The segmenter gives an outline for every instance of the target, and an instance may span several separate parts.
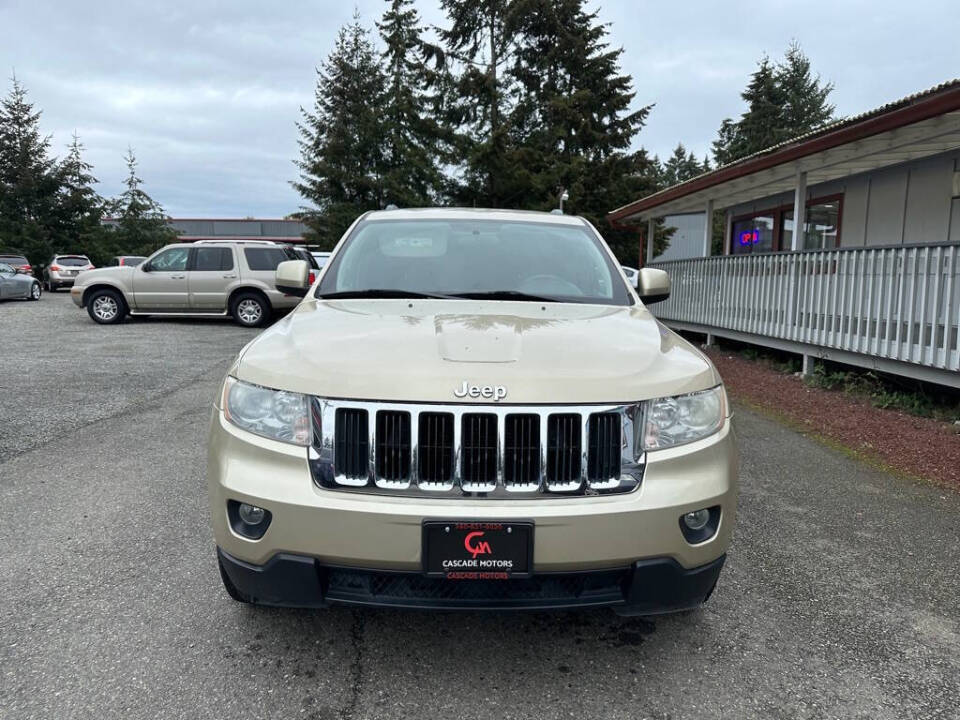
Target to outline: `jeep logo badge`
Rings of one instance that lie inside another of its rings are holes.
[[[463,381],[461,387],[454,390],[454,395],[458,398],[466,398],[464,397],[491,399],[495,402],[498,402],[506,397],[507,393],[505,386],[491,386],[487,385],[483,386],[473,385],[469,384],[468,381]]]

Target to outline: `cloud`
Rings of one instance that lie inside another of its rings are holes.
[[[111,0],[83,3],[0,0],[0,27],[4,28],[0,68],[15,69],[37,107],[43,110],[42,124],[60,155],[75,129],[86,145],[104,194],[118,193],[125,173],[123,155],[128,145],[135,147],[146,189],[174,216],[282,216],[298,209],[301,201],[288,183],[296,177],[297,137],[295,127],[301,105],[312,104],[315,70],[332,47],[338,28],[352,16],[355,5],[337,0],[288,0],[282,3],[209,0],[164,3]],[[795,2],[659,3],[634,0],[593,0],[602,21],[610,23],[612,46],[624,48],[623,69],[633,75],[637,105],[657,104],[637,142],[664,157],[679,140],[700,155],[706,154],[722,118],[741,113],[739,94],[762,53],[779,56],[792,38],[798,39],[824,77],[837,83],[834,99],[841,113],[853,114],[960,74],[960,46],[951,35],[960,23],[960,5],[940,0],[918,6],[891,2]],[[381,0],[360,0],[356,7],[371,27],[387,5]],[[438,0],[417,0],[422,17],[429,23],[443,23]]]

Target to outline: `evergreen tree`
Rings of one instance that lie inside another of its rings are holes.
[[[709,170],[709,162],[705,159],[701,164],[692,151],[688,152],[682,143],[678,143],[671,156],[663,165],[660,177],[662,187],[669,187],[689,180]]]
[[[40,114],[27,99],[27,91],[14,76],[9,94],[0,103],[0,247],[23,252],[32,264],[39,265],[52,253],[59,182],[56,159],[50,156],[50,137],[42,134],[39,125]]]
[[[631,144],[646,120],[650,107],[633,108],[632,78],[620,72],[619,61],[623,50],[609,48],[606,27],[598,19],[598,11],[587,11],[585,0],[513,0],[512,30],[517,43],[509,72],[515,80],[517,101],[510,121],[519,148],[515,154],[522,172],[514,175],[524,181],[509,204],[543,210],[555,207],[557,194],[564,188],[570,193],[569,208],[597,225],[623,262],[636,263],[637,232],[608,226],[605,218],[608,210],[656,188],[655,165],[644,151],[631,152]]]
[[[57,217],[60,229],[58,241],[61,246],[58,250],[97,254],[97,246],[104,236],[102,221],[105,208],[104,201],[92,187],[99,181],[92,174],[93,166],[83,158],[83,145],[74,133],[65,158],[58,168],[60,181]]]
[[[512,56],[516,18],[516,0],[441,0],[441,6],[447,13],[451,27],[440,31],[445,69],[450,73],[448,114],[445,119],[455,130],[455,155],[462,159],[459,176],[452,184],[450,193],[455,201],[467,205],[502,207],[515,203],[518,183],[513,176],[521,168],[512,152],[511,129],[509,122],[513,89],[511,78],[504,71]]]
[[[141,187],[142,181],[137,174],[137,162],[132,148],[128,148],[125,159],[129,172],[124,183],[126,189],[111,203],[117,221],[110,238],[110,244],[120,252],[127,254],[148,255],[166,244],[176,241],[177,232],[167,225],[166,218],[161,205],[152,199]]]
[[[832,83],[821,84],[820,75],[814,76],[811,70],[810,60],[805,56],[797,43],[793,42],[787,49],[783,63],[778,64],[777,75],[782,97],[781,126],[787,138],[795,137],[825,125],[833,119],[835,107],[827,101],[833,89]]]
[[[301,108],[302,120],[299,124],[301,157],[297,164],[300,170],[300,180],[292,184],[309,204],[299,215],[310,228],[310,239],[330,250],[346,229],[360,213],[384,207],[384,126],[382,121],[384,110],[385,77],[379,59],[368,32],[355,14],[353,22],[340,30],[334,49],[318,71],[313,112]]]
[[[383,161],[383,201],[403,207],[431,206],[441,189],[443,178],[438,161],[441,155],[441,128],[428,111],[437,100],[426,95],[426,89],[436,84],[434,74],[427,64],[419,17],[412,0],[386,0],[390,7],[377,26],[385,46],[383,54],[386,78],[383,108],[382,132],[384,136]]]
[[[796,43],[792,43],[787,51],[783,62],[774,66],[766,56],[761,60],[742,96],[748,107],[737,122],[728,118],[723,121],[714,145],[714,156],[718,166],[730,163],[820,127],[832,120],[834,108],[827,100],[834,87],[830,83],[822,84],[820,78],[812,74],[810,62]]]

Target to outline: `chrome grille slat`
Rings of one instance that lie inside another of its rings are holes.
[[[645,457],[633,457],[633,440],[642,414],[642,405],[598,405],[590,406],[448,405],[313,399],[314,442],[307,455],[314,481],[321,487],[345,491],[442,498],[460,496],[494,498],[566,497],[631,491],[639,486],[642,479]]]

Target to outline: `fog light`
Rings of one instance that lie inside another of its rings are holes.
[[[245,503],[241,503],[238,509],[238,513],[241,520],[246,524],[252,526],[256,526],[263,522],[266,512],[263,508]]]
[[[701,509],[696,511],[687,513],[683,516],[683,520],[688,529],[694,531],[699,531],[706,527],[710,519],[710,513],[708,509]],[[242,506],[241,507],[241,514],[242,512]]]

